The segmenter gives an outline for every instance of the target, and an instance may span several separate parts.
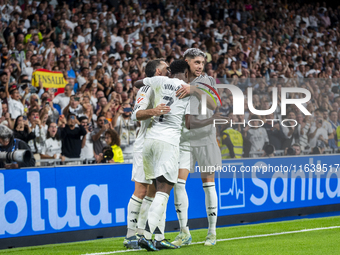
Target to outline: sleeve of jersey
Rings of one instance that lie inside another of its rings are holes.
[[[193,115],[200,115],[199,111],[200,103],[198,98],[194,96],[191,96],[188,104],[189,110],[188,108],[189,112],[188,114]]]
[[[214,78],[210,76],[208,76],[208,78],[210,82],[211,86],[214,90],[214,91],[210,89],[209,90],[209,91],[213,96],[216,101],[218,107],[222,106],[221,105],[220,102],[218,98],[218,91],[216,87],[216,82]],[[216,92],[216,93],[214,92],[215,90]]]
[[[196,85],[201,89],[207,93],[208,91],[209,95],[206,96],[212,96],[217,104],[218,107],[221,106],[217,95],[218,92],[216,86],[216,82],[214,78],[210,76],[205,75],[203,76],[198,77],[190,84],[195,85]]]
[[[143,80],[143,84],[146,85],[150,86],[151,88],[155,90],[160,87],[163,83],[163,81],[164,77],[160,76],[157,76],[149,78],[144,78]]]
[[[152,89],[148,86],[143,86],[138,92],[137,94],[135,108],[134,106],[133,112],[131,118],[134,121],[138,121],[136,115],[139,110],[146,110],[149,104],[150,95],[152,91]]]
[[[185,111],[185,115],[188,115],[186,114],[190,115],[190,100],[188,100],[188,103]]]

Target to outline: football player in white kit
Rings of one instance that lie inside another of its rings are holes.
[[[144,86],[138,91],[136,103],[131,119],[135,121],[141,121],[141,126],[137,137],[134,144],[132,179],[135,183],[135,190],[128,204],[127,227],[127,234],[123,243],[125,247],[133,249],[138,249],[138,239],[136,235],[136,230],[139,235],[143,234],[149,208],[152,202],[156,191],[154,186],[151,180],[146,180],[143,167],[143,159],[142,155],[145,133],[151,122],[151,117],[168,113],[170,111],[170,107],[163,104],[158,105],[153,109],[154,94],[152,89],[148,86]],[[162,59],[156,59],[158,60],[149,61],[146,67],[145,72],[147,77],[160,76],[166,76],[168,73],[168,66]],[[164,234],[158,237],[158,239],[164,240]]]
[[[190,109],[189,102],[189,98],[179,99],[176,95],[176,91],[181,88],[182,84],[189,81],[189,66],[184,60],[176,60],[170,66],[172,78],[157,76],[159,77],[147,78],[136,82],[135,87],[139,83],[150,86],[154,92],[154,106],[164,103],[172,108],[169,113],[153,118],[152,124],[151,128],[147,131],[144,142],[143,153],[143,161],[145,176],[146,180],[152,180],[155,184],[157,192],[149,210],[148,218],[143,236],[138,240],[141,247],[151,251],[157,250],[157,239],[154,246],[151,239],[153,233],[159,231],[158,225],[166,211],[167,204],[170,192],[178,178],[179,145],[184,115],[189,113]]]
[[[186,245],[190,244],[192,239],[187,225],[188,219],[188,198],[185,186],[190,170],[193,171],[196,160],[199,166],[222,166],[221,153],[216,140],[216,128],[212,127],[213,119],[221,119],[221,115],[217,113],[213,116],[213,110],[217,107],[209,101],[210,96],[207,96],[207,114],[202,116],[199,112],[199,100],[194,95],[193,91],[191,91],[190,123],[189,125],[191,130],[183,129],[180,146],[181,151],[180,156],[180,161],[178,181],[174,187],[175,206],[180,226],[180,233],[172,243],[178,246]],[[207,235],[205,245],[210,246],[216,244],[217,200],[217,195],[215,187],[215,178],[213,173],[201,173],[201,177],[205,194],[205,203],[209,226]],[[213,78],[206,75],[201,75],[203,70],[206,55],[200,49],[190,48],[184,54],[184,58],[190,66],[190,84],[209,90],[206,86],[202,86],[200,81],[214,87],[215,82]],[[195,89],[193,86],[186,86],[187,90],[183,89],[178,90],[178,94],[182,93],[181,98],[189,93],[188,88]]]

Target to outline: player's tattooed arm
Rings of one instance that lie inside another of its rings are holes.
[[[166,104],[161,104],[156,107],[152,109],[140,110],[136,112],[136,117],[138,121],[145,120],[150,118],[154,116],[158,116],[169,113],[170,111],[170,107],[165,105]]]
[[[176,91],[176,96],[180,99],[184,98],[190,95],[197,97],[200,101],[201,99],[201,97],[205,92],[197,88],[196,86],[187,84],[182,84],[182,88]],[[217,106],[215,104],[214,100],[210,97],[206,97],[207,101],[207,107],[211,110],[215,110]]]

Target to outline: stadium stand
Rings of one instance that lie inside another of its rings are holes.
[[[0,123],[13,129],[19,125],[20,130],[29,127],[38,139],[27,141],[39,162],[49,131],[48,122],[57,122],[62,129],[67,124],[65,113],[74,113],[78,118],[86,117],[88,121],[87,135],[81,138],[86,140],[86,149],[94,149],[94,159],[73,159],[77,163],[93,163],[101,157],[101,149],[95,148],[99,138],[104,143],[104,132],[109,129],[115,129],[119,135],[125,162],[132,162],[131,149],[139,126],[130,120],[131,112],[121,110],[127,108],[133,109],[136,99],[137,90],[132,86],[134,82],[145,77],[144,69],[147,61],[162,57],[170,64],[173,60],[180,59],[187,48],[199,48],[207,54],[205,72],[219,83],[235,84],[246,93],[248,87],[253,88],[253,102],[256,109],[262,110],[269,109],[272,103],[271,92],[274,86],[279,90],[283,87],[304,87],[311,92],[312,98],[305,106],[313,115],[307,117],[294,107],[288,107],[287,116],[281,116],[280,106],[274,113],[272,118],[297,120],[298,125],[294,128],[286,128],[281,124],[248,129],[239,125],[234,129],[241,133],[243,140],[243,157],[266,156],[265,146],[270,145],[274,147],[273,155],[278,156],[297,154],[294,144],[302,154],[317,153],[337,153],[340,139],[340,92],[339,10],[320,3],[312,4],[289,3],[285,1],[259,1],[247,0],[243,2],[217,0],[213,1],[96,1],[33,1],[2,2],[1,8],[0,35],[1,58],[0,63],[0,96],[1,100]],[[33,73],[38,69],[61,72],[71,89],[48,88],[33,81]],[[227,89],[218,89],[223,103],[218,110],[227,117],[232,110],[232,96]],[[41,163],[66,161],[64,157],[53,153],[45,156]],[[247,108],[245,116],[233,116],[237,122],[248,121],[254,116]],[[264,129],[268,137],[258,147],[259,129]],[[224,128],[219,127],[216,138],[222,146]],[[27,120],[33,110],[39,110],[39,116]],[[101,115],[105,117],[105,123],[98,124]],[[296,93],[289,98],[301,97]],[[49,119],[43,119],[47,113]]]

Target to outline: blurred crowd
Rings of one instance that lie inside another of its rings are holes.
[[[140,124],[130,118],[135,103],[137,90],[132,86],[134,82],[145,77],[144,69],[147,61],[163,57],[169,65],[173,60],[181,58],[185,50],[192,47],[201,49],[207,56],[204,72],[216,79],[217,83],[233,83],[242,89],[247,96],[247,87],[253,87],[253,107],[260,110],[269,109],[272,103],[272,88],[277,87],[280,94],[281,87],[301,87],[310,90],[312,98],[305,106],[313,115],[307,117],[295,107],[289,106],[286,116],[281,116],[280,105],[272,116],[254,116],[245,104],[246,115],[234,117],[231,113],[233,98],[228,90],[218,90],[223,103],[219,110],[221,114],[240,122],[252,119],[294,119],[299,124],[293,128],[284,127],[278,121],[273,127],[266,122],[261,128],[251,128],[240,125],[233,128],[241,133],[246,148],[244,156],[251,156],[252,152],[265,153],[264,147],[269,144],[276,150],[292,151],[307,150],[323,153],[326,148],[336,152],[338,148],[337,133],[340,98],[339,93],[340,65],[339,31],[340,9],[329,8],[325,3],[303,4],[295,2],[264,0],[227,1],[159,0],[140,1],[134,0],[104,0],[100,1],[76,0],[62,1],[0,0],[0,84],[1,114],[0,123],[6,125],[14,131],[14,136],[26,142],[30,147],[36,159],[51,159],[94,158],[96,162],[131,162],[134,142]],[[52,88],[46,89],[41,82],[38,87],[32,86],[32,73],[41,68],[52,71],[61,71],[68,83],[63,92]],[[222,147],[224,130],[219,128],[218,138]],[[292,99],[302,97],[298,93],[289,95]],[[112,157],[106,151],[114,152]]]

